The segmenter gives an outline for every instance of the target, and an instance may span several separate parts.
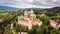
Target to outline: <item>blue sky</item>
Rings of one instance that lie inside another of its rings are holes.
[[[7,6],[19,8],[33,8],[31,7],[36,8],[48,8],[60,6],[60,0],[0,0],[0,6]]]

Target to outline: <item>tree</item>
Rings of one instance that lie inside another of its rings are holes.
[[[37,30],[35,26],[33,26],[31,30],[29,30],[28,34],[37,34],[36,30]]]

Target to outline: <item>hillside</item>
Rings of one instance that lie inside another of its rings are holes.
[[[43,9],[49,12],[59,13],[60,11],[60,7],[56,7],[48,9]]]

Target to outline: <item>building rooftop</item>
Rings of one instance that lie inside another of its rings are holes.
[[[50,25],[55,28],[59,28],[60,27],[59,24],[60,26],[60,21],[56,19],[50,19]]]
[[[4,18],[0,18],[0,22],[3,22],[5,19]]]

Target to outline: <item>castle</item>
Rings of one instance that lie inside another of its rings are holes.
[[[39,27],[42,23],[42,21],[38,18],[36,18],[36,15],[35,15],[33,10],[29,11],[26,11],[25,9],[24,14],[25,15],[22,15],[18,16],[18,24],[21,24],[23,26],[28,26],[29,29],[33,28],[32,27],[32,25],[39,25]]]

